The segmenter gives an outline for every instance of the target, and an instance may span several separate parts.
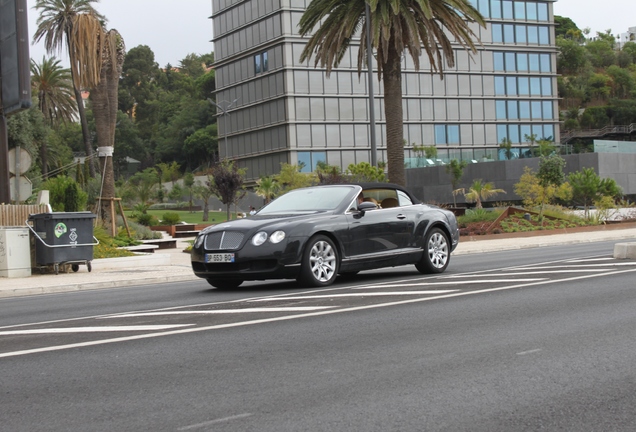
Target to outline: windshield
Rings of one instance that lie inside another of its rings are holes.
[[[259,215],[295,213],[302,212],[331,211],[335,210],[352,191],[352,187],[318,187],[314,188],[310,188],[293,190],[280,197],[258,212]]]

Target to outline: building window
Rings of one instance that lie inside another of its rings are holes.
[[[254,72],[255,74],[259,74],[267,71],[268,69],[268,53],[267,51],[254,55]]]
[[[435,143],[440,145],[443,144],[460,144],[460,140],[459,125],[435,125]]]
[[[318,163],[326,163],[326,152],[298,152],[298,165],[300,169],[300,172],[305,173],[314,172],[316,169]]]

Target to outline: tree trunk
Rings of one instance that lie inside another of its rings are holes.
[[[91,179],[96,177],[96,172],[93,158],[92,157],[93,153],[88,125],[85,112],[83,100],[80,89],[77,87],[76,83],[79,77],[76,77],[75,66],[76,60],[73,55],[73,50],[69,49],[69,53],[71,65],[70,69],[73,88],[74,93],[78,108],[78,115],[79,115],[85,152],[89,166]],[[69,35],[70,30],[66,35],[67,41],[67,47],[72,47]]]
[[[404,149],[403,113],[402,100],[401,75],[401,54],[394,49],[393,37],[391,37],[386,63],[383,69],[384,101],[386,124],[387,149],[388,169],[388,177],[390,182],[400,185],[405,186]]]

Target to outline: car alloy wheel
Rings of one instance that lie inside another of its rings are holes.
[[[450,251],[448,238],[444,232],[438,228],[433,228],[426,236],[425,246],[421,261],[415,265],[421,273],[441,273],[445,271],[450,261]]]
[[[311,238],[303,255],[303,260],[299,280],[303,285],[312,286],[326,286],[331,284],[335,280],[339,264],[337,250],[332,240],[325,236],[320,235]]]

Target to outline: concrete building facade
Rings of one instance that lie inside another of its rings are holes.
[[[311,0],[212,0],[216,79],[216,102],[226,109],[227,117],[219,121],[219,142],[221,159],[231,158],[247,169],[247,178],[254,179],[279,172],[281,163],[302,164],[304,171],[312,171],[320,161],[346,169],[350,163],[371,162],[370,115],[366,70],[359,76],[357,68],[358,43],[354,41],[341,62],[327,79],[324,69],[314,67],[313,59],[303,63],[298,60],[306,42],[298,33],[298,22]],[[526,135],[553,140],[559,134],[553,1],[472,0],[487,21],[487,27],[471,26],[481,41],[477,53],[472,56],[457,46],[455,67],[445,69],[443,80],[430,72],[430,64],[425,54],[420,60],[420,71],[415,71],[412,59],[407,55],[403,56],[403,91],[405,158],[407,168],[439,163],[453,159],[472,161],[500,160],[504,157],[499,145],[505,138],[512,142],[514,157],[523,157],[528,145]],[[382,86],[374,73],[377,161],[386,160],[385,124]],[[436,145],[439,161],[428,161],[414,147]]]

